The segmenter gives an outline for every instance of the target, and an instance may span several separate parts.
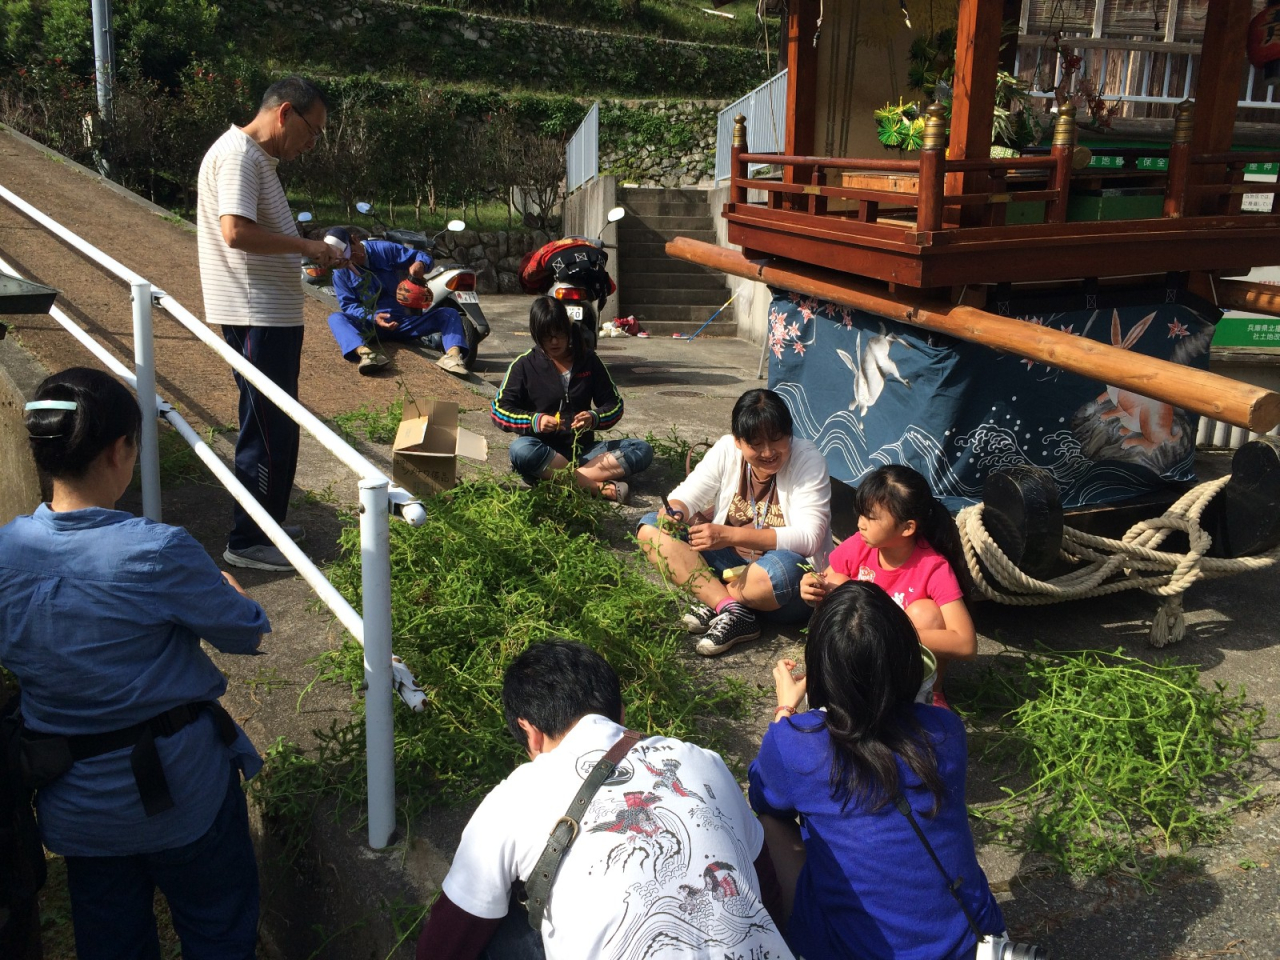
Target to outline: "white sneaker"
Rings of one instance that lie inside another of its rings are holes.
[[[453,354],[445,353],[436,363],[437,366],[449,373],[464,378],[469,377],[469,372],[466,367],[463,357],[457,354]]]
[[[389,363],[389,359],[384,353],[368,346],[361,346],[357,348],[358,359],[357,371],[363,375],[371,375],[379,368]]]

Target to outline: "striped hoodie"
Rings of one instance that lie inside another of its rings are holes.
[[[574,363],[567,388],[551,359],[537,346],[519,356],[512,362],[492,403],[491,417],[504,430],[524,435],[534,435],[533,425],[536,414],[559,414],[566,425],[579,411],[592,410],[596,429],[606,430],[615,426],[623,417],[623,401],[604,364],[593,351],[589,351]],[[593,430],[576,435],[567,431],[535,435],[570,460],[575,442],[579,450],[589,449],[595,442]]]

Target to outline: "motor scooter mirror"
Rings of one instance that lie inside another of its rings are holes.
[[[372,210],[372,205],[364,201],[356,203],[356,209],[363,214],[369,214]]]
[[[618,206],[609,210],[607,214],[607,222],[612,223],[616,223],[626,216],[625,208]]]
[[[300,223],[306,223],[311,222],[313,218],[311,212],[304,212],[297,213],[296,220]]]
[[[450,220],[446,225],[446,229],[451,232],[460,232],[466,229],[466,225],[465,221],[458,219]]]

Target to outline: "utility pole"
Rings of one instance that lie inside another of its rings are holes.
[[[105,176],[110,176],[110,165],[99,148],[113,120],[114,51],[114,36],[112,24],[111,0],[92,0],[92,14],[98,117],[85,117],[85,134],[89,145],[93,147],[98,169]]]

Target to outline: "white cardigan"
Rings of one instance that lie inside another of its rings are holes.
[[[830,481],[825,458],[813,442],[793,436],[789,458],[777,475],[776,486],[779,505],[786,522],[786,526],[776,528],[777,549],[788,550],[806,557],[818,571],[825,570],[832,547],[830,528]],[[714,505],[713,523],[723,524],[740,480],[743,458],[731,434],[719,439],[684,481],[670,493],[669,500],[683,502],[692,513],[705,512]]]

